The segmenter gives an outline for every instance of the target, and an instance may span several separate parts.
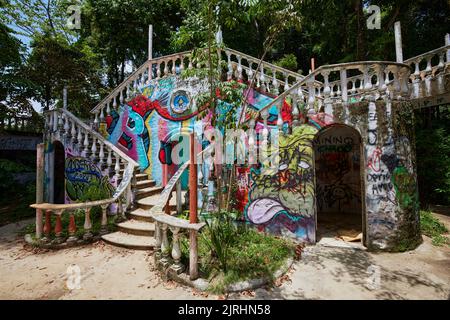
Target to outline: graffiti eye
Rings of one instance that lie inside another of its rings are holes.
[[[279,169],[280,170],[286,170],[288,167],[288,165],[284,163],[282,164],[280,164]]]
[[[310,167],[310,166],[307,162],[303,161],[300,161],[298,165],[299,168],[306,169]]]

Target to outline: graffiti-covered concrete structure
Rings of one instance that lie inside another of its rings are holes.
[[[252,162],[248,160],[227,167],[237,185],[233,198],[241,220],[259,229],[314,244],[326,233],[321,227],[337,225],[360,232],[362,245],[374,250],[396,250],[415,247],[420,241],[416,168],[414,155],[413,108],[450,102],[449,55],[450,44],[402,62],[370,61],[321,66],[306,76],[273,65],[263,61],[258,69],[259,60],[240,52],[227,48],[217,52],[227,65],[223,70],[224,81],[235,81],[246,84],[244,105],[238,109],[238,117],[253,135],[247,134],[240,142],[246,150],[255,150],[258,156],[265,145],[271,153],[273,137],[277,139],[277,167],[265,161]],[[181,164],[173,159],[174,152],[194,131],[200,146],[197,154],[204,153],[211,141],[203,133],[211,126],[208,115],[199,119],[198,115],[206,106],[199,105],[197,97],[210,89],[206,79],[182,77],[183,71],[197,67],[190,51],[148,60],[98,104],[92,111],[94,121],[88,125],[63,108],[46,113],[43,188],[45,192],[43,203],[34,205],[37,210],[37,237],[47,237],[53,227],[50,223],[50,215],[72,214],[75,209],[86,210],[85,230],[89,230],[91,224],[89,213],[92,206],[99,205],[103,208],[102,225],[109,213],[124,216],[118,232],[104,235],[103,240],[119,245],[140,249],[167,246],[167,232],[178,233],[184,224],[162,219],[154,221],[156,212],[180,211],[186,200],[185,191],[196,192],[199,208],[209,207],[208,196],[213,193],[208,185],[211,163],[196,164],[198,188],[189,188],[188,169],[194,159],[186,152],[180,154]],[[90,197],[90,188],[93,184],[101,190],[99,198]],[[228,109],[219,107],[219,114],[225,114]],[[75,236],[72,223],[69,235]],[[60,224],[55,233],[61,235]]]

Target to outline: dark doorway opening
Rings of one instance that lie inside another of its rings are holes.
[[[54,204],[65,204],[65,152],[63,144],[59,141],[55,141],[54,144],[54,190]]]
[[[362,199],[361,162],[361,137],[355,129],[345,125],[332,125],[321,130],[316,136],[314,140],[315,165],[317,222],[316,238],[318,242],[323,238],[330,238],[357,243],[362,241],[364,228]]]

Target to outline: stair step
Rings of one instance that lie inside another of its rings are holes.
[[[149,250],[154,248],[156,241],[154,237],[146,236],[133,235],[118,231],[113,233],[107,234],[102,236],[102,239],[106,242],[113,245],[130,249],[139,250]]]
[[[138,208],[129,213],[128,214],[128,218],[131,219],[139,221],[147,222],[152,223],[154,220],[150,217],[149,212],[149,210],[141,209],[143,208]]]
[[[160,193],[138,199],[137,202],[137,206],[142,209],[147,210],[151,209],[153,206],[159,202]],[[176,211],[176,193],[174,190],[172,193],[172,197],[170,198],[169,203],[170,211]],[[182,191],[182,199],[184,203],[184,196],[186,192],[187,191]]]
[[[148,180],[141,180],[136,182],[136,186],[137,190],[140,190],[151,187],[154,187],[156,183],[154,180],[150,180],[146,179]]]
[[[162,187],[154,186],[153,187],[149,187],[141,189],[136,191],[136,198],[137,200],[145,198],[153,195],[160,194],[163,189]]]
[[[117,224],[118,230],[124,233],[141,236],[154,236],[155,228],[155,227],[154,223],[145,221],[137,220],[132,219],[134,220],[128,220]]]
[[[144,180],[148,180],[148,175],[144,173],[138,173],[134,176],[136,176],[136,179],[138,182]]]

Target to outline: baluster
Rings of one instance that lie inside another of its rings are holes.
[[[231,57],[231,53],[228,51],[226,51],[227,59],[227,64],[228,62],[227,67],[228,67],[227,76],[227,80],[231,80],[232,78],[232,68]]]
[[[99,121],[98,116],[99,118],[99,112],[96,112],[95,114],[94,121],[94,125],[97,129],[98,127]]]
[[[78,149],[81,150],[82,142],[83,144],[82,138],[81,127],[78,127],[77,143]]]
[[[153,63],[151,62],[149,62],[148,71],[148,78],[147,83],[148,85],[151,81],[153,76],[153,72],[152,67]]]
[[[107,209],[109,205],[110,204],[103,204],[105,205],[101,205],[102,211],[101,228],[100,234],[106,234],[108,231],[108,224],[107,213]]]
[[[113,110],[117,110],[117,100],[115,95],[112,99],[113,103],[112,104]],[[110,116],[111,114],[110,104],[108,102],[107,111],[107,115]]]
[[[292,113],[293,123],[292,121],[292,126],[295,127],[299,125],[299,116],[298,99],[295,97],[293,97]]]
[[[368,67],[367,65],[364,65],[362,69],[363,73],[364,81],[364,90],[366,90],[367,91],[372,89],[372,85],[371,80],[369,76]]]
[[[77,241],[78,239],[76,235],[76,229],[77,231],[75,218],[74,211],[70,211],[69,214],[69,221],[68,232],[69,236],[67,240],[68,243],[73,243]]]
[[[120,105],[123,105],[124,103],[124,98],[123,91],[121,88],[120,92],[120,96],[119,99]]]
[[[84,156],[87,157],[88,157],[88,152],[89,152],[88,148],[89,144],[88,137],[88,133],[86,130],[85,134],[84,143]]]
[[[268,137],[269,133],[267,123],[269,113],[267,109],[266,109],[262,111],[260,115],[263,120],[264,127],[262,131],[262,140],[260,146],[260,150],[259,154],[260,158],[260,163],[264,164],[263,165],[263,169],[266,168],[266,164],[268,156]]]
[[[172,252],[171,252],[174,263],[171,267],[171,269],[175,271],[178,274],[182,273],[185,269],[184,265],[180,262],[181,254],[180,246],[179,241],[179,234],[180,228],[171,226],[170,229],[172,232]]]
[[[168,69],[168,61],[166,61],[168,60],[164,61],[164,65],[163,76],[169,75],[168,74],[169,70]]]
[[[279,132],[282,132],[283,124],[282,113],[282,109],[283,101],[277,105],[277,110],[278,116],[277,121],[277,125]]]
[[[276,72],[277,71],[273,70],[273,76],[272,81],[273,89],[273,93],[277,96],[279,93],[279,84],[276,78]]]
[[[118,182],[120,174],[120,159],[118,155],[116,154],[115,153],[115,158],[116,160],[114,169],[115,171],[115,177],[117,185],[118,185]]]
[[[155,222],[155,257],[158,261],[161,257],[161,250],[162,238],[161,223],[156,221]]]
[[[248,139],[249,151],[249,165],[251,165],[256,164],[255,149],[255,129],[254,131],[255,124],[255,120],[252,118],[249,123],[249,135]]]
[[[241,61],[242,57],[239,55],[237,56],[238,64],[237,70],[238,76],[238,80],[241,81],[242,81],[242,65]]]
[[[172,68],[171,70],[173,75],[176,75],[176,58],[172,60]]]
[[[168,227],[167,224],[162,223],[161,226],[162,235],[161,244],[161,259],[160,261],[164,267],[167,267],[169,263],[169,243],[167,235],[167,231]]]
[[[249,61],[249,65],[248,78],[249,83],[253,78],[254,73],[252,67],[253,63]]]
[[[109,105],[110,105],[110,104],[109,100],[108,103],[106,105],[106,116],[110,116],[111,114],[111,109]],[[117,100],[113,98],[114,102],[115,101]]]
[[[308,80],[307,84],[308,82],[307,88],[308,86],[308,96],[309,94],[308,101],[308,108],[309,106],[308,114],[312,111],[314,111],[315,95],[315,91],[314,84],[315,78],[313,74],[312,77]]]
[[[427,58],[427,65],[425,71],[428,75],[429,72],[430,74],[432,70],[431,59],[432,61],[432,56],[431,56]]]
[[[157,79],[161,78],[161,62],[158,62],[157,65],[156,76],[157,74]]]
[[[92,224],[90,214],[91,208],[85,208],[85,214],[84,229],[85,232],[82,239],[87,240],[91,239],[93,235],[91,230],[92,228]]]
[[[445,65],[444,60],[444,52],[440,52],[442,53],[439,53],[439,60],[438,69],[443,69]]]
[[[91,151],[91,157],[94,161],[96,157],[97,148],[96,143],[96,139],[97,138],[93,137]]]
[[[104,169],[102,168],[104,164],[104,155],[105,157],[104,150],[104,144],[99,140],[100,147],[99,158],[99,165],[100,169]]]
[[[61,236],[62,232],[62,228],[61,215],[63,210],[57,210],[56,213],[56,221],[54,230],[56,239],[55,239],[54,243],[59,244],[63,242],[63,240]]]
[[[378,69],[378,84],[379,90],[382,94],[383,93],[385,92],[387,88],[385,79],[384,75],[385,75],[384,71],[385,67],[384,65],[380,65]]]
[[[323,91],[325,98],[328,98],[330,95],[331,89],[329,83],[329,76],[330,72],[328,71],[324,71],[322,74],[324,78],[324,91]]]
[[[284,91],[288,91],[289,89],[288,76],[286,72],[284,75],[285,81],[284,79],[285,83],[284,86]]]
[[[48,242],[50,241],[51,227],[51,210],[46,210],[45,215],[45,222],[43,228],[44,238],[42,238],[43,243],[44,242]]]
[[[180,56],[180,60],[179,73],[182,74],[185,69],[184,62],[184,57],[182,56]],[[220,59],[219,61],[219,69],[220,67]]]
[[[191,69],[189,70],[193,69],[192,57],[190,55],[189,58],[188,69]]]
[[[108,149],[108,155],[107,160],[106,164],[107,162],[107,168],[109,174],[111,171],[112,159],[111,152],[112,154],[111,149]]]
[[[259,79],[261,87],[262,92],[263,91],[266,91],[265,78],[264,72],[264,68],[262,64],[261,63],[260,70],[260,74]]]
[[[101,108],[100,111],[100,123],[103,123],[105,118],[104,113],[104,108]],[[106,108],[108,105],[108,103],[106,103],[105,106]]]
[[[69,119],[66,115],[64,118],[64,130],[65,134],[64,132],[65,137],[69,137],[70,135],[70,130]]]

